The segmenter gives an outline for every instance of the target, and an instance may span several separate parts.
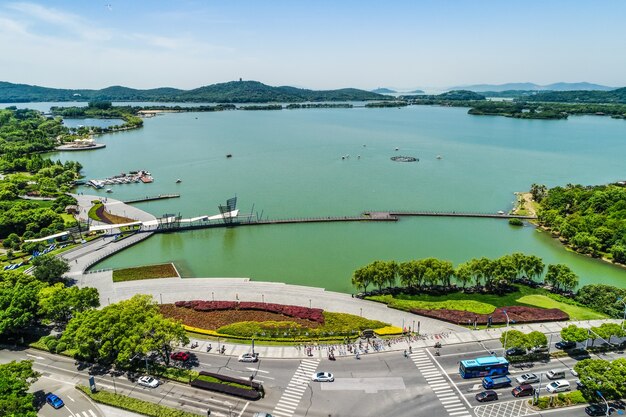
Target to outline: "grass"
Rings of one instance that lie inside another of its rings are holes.
[[[394,308],[406,311],[413,309],[436,310],[441,309],[445,309],[467,311],[479,314],[491,314],[496,308],[494,305],[473,300],[445,300],[435,301],[427,300],[403,299],[395,298],[390,295],[385,295],[383,296],[378,296],[368,297],[368,299],[385,303]]]
[[[607,316],[603,314],[584,307],[563,303],[552,299],[546,296],[537,294],[533,295],[527,295],[520,298],[517,301],[524,304],[545,308],[556,308],[561,310],[568,314],[571,320],[589,320],[606,318]]]
[[[199,414],[192,413],[168,407],[134,398],[101,390],[93,394],[88,387],[76,384],[76,388],[82,392],[94,401],[147,416],[156,417],[197,417]]]
[[[411,308],[436,309],[451,309],[469,311],[479,314],[490,314],[496,307],[515,306],[519,305],[546,308],[557,308],[567,313],[572,320],[583,320],[605,318],[606,316],[602,314],[581,306],[556,300],[550,297],[551,293],[542,288],[532,288],[522,285],[517,285],[518,291],[502,295],[488,294],[469,294],[458,292],[440,296],[422,294],[418,295],[379,296],[367,297],[367,299],[388,303],[392,307],[404,310]],[[485,311],[490,307],[491,311]]]
[[[170,264],[152,265],[121,269],[113,271],[113,282],[117,282],[138,280],[160,278],[164,278],[179,277],[179,276],[173,264],[169,263]]]

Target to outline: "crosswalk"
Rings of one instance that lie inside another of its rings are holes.
[[[288,384],[280,399],[271,414],[280,417],[292,417],[299,404],[299,403],[311,380],[311,375],[317,370],[320,360],[303,359],[301,362],[294,375]]]
[[[69,417],[97,417],[97,415],[92,409],[88,409],[87,411],[78,412],[74,412],[70,415],[67,416]]]
[[[441,371],[433,362],[432,358],[427,355],[423,349],[410,354],[412,360],[424,378],[443,406],[449,416],[454,417],[468,417],[472,415],[468,410],[467,405],[463,403],[458,394],[450,384]]]

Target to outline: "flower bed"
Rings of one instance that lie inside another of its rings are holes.
[[[215,301],[210,301],[194,300],[192,301],[179,301],[175,303],[176,307],[180,307],[189,308],[198,311],[240,310],[250,310],[274,313],[296,318],[313,321],[323,324],[324,322],[323,309],[309,308],[298,306],[256,302]]]
[[[492,324],[507,324],[507,318],[503,311],[505,309],[511,322],[524,323],[569,320],[569,315],[558,309],[545,309],[533,307],[517,306],[510,306],[508,307],[499,307],[491,314],[478,314],[466,311],[443,309],[434,310],[418,309],[411,309],[410,312],[421,315],[461,325],[466,325],[475,321],[479,324],[487,324],[490,315],[492,318]]]

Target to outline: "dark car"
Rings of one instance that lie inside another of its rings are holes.
[[[572,341],[563,341],[565,340],[558,342],[554,346],[558,349],[568,350],[566,349],[572,349],[576,347],[577,343]]]
[[[498,393],[492,390],[487,390],[489,391],[484,391],[479,393],[475,395],[476,400],[480,402],[484,402],[493,401],[498,399]]]
[[[511,392],[513,396],[518,397],[530,396],[534,394],[535,390],[533,386],[529,384],[522,384],[522,385],[515,387]]]
[[[606,405],[604,404],[592,404],[584,408],[587,415],[592,416],[606,416],[607,414],[606,409]]]
[[[64,402],[57,396],[51,393],[46,396],[46,402],[52,406],[53,408],[58,409],[64,406]]]
[[[185,361],[189,360],[190,356],[189,354],[190,353],[178,351],[180,352],[175,352],[170,355],[171,360]]]
[[[568,352],[569,356],[577,360],[590,359],[591,357],[588,351],[584,349],[578,348],[571,350]]]
[[[526,354],[526,350],[522,348],[517,347],[513,347],[506,350],[506,355],[509,356],[515,356],[524,355]]]

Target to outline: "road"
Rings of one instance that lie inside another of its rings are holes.
[[[537,413],[526,406],[527,399],[515,399],[510,392],[511,388],[497,389],[499,400],[489,403],[479,403],[474,399],[475,394],[483,390],[479,378],[463,380],[458,373],[459,360],[489,355],[492,350],[499,354],[502,350],[498,340],[481,343],[445,345],[440,349],[440,356],[434,355],[435,348],[416,349],[407,357],[398,351],[364,356],[357,360],[354,356],[338,358],[334,361],[313,357],[305,359],[286,359],[262,358],[256,363],[237,362],[237,358],[215,353],[193,352],[189,365],[197,369],[238,377],[244,382],[252,379],[265,385],[266,398],[253,402],[196,389],[181,383],[166,381],[156,389],[141,387],[124,375],[93,374],[98,388],[205,415],[208,408],[212,416],[229,417],[249,417],[262,410],[278,417],[305,416],[309,417],[391,415],[395,416],[516,417],[531,415],[571,416],[584,415],[583,406]],[[41,406],[40,416],[102,417],[103,413],[73,388],[76,383],[87,385],[91,369],[79,369],[72,359],[31,349],[19,350],[1,349],[0,362],[27,359],[34,360],[34,369],[42,373],[42,377],[32,388],[40,400],[51,390],[62,397],[67,404],[65,414],[46,405]],[[535,363],[528,367],[510,367],[511,380],[528,371],[542,376],[542,395],[547,381],[544,373],[551,369],[572,369],[577,360],[566,356],[546,363]],[[322,383],[311,381],[311,373],[325,371],[335,374],[335,382]],[[611,353],[598,357],[604,359],[623,357],[624,353]],[[576,377],[567,371],[566,378],[575,387]]]

